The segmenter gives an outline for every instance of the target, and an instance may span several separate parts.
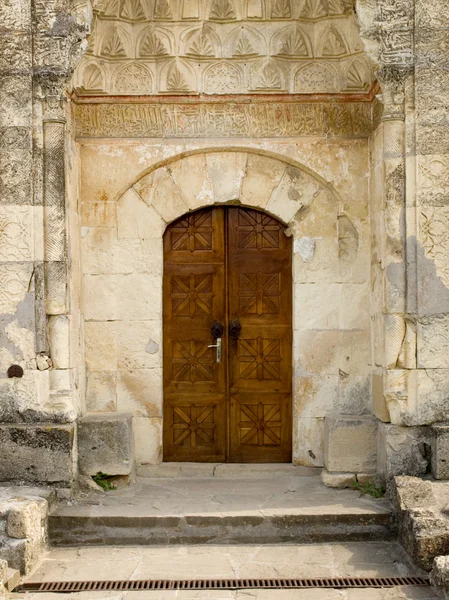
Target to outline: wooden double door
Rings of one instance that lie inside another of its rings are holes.
[[[165,461],[236,462],[291,462],[292,428],[292,243],[281,223],[266,214],[252,209],[231,206],[204,209],[184,216],[170,226],[164,234],[164,291],[163,312],[164,384],[163,449]],[[217,353],[218,339],[221,339],[221,360]]]

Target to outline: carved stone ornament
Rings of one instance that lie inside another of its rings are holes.
[[[337,104],[333,103],[283,103],[279,102],[261,103],[216,102],[189,103],[181,103],[97,104],[81,103],[76,105],[76,135],[81,138],[98,137],[205,138],[211,137],[230,138],[257,137],[261,138],[276,137],[291,137],[307,135],[348,135],[366,137],[372,132],[373,122],[371,103],[367,102]],[[186,85],[175,65],[169,76],[169,83],[174,86]],[[211,77],[220,77],[220,73],[214,73]]]
[[[101,0],[96,4],[88,52],[81,61],[73,80],[73,87],[79,95],[116,94],[130,95],[143,93],[142,89],[150,89],[152,94],[183,94],[188,93],[237,94],[272,92],[307,93],[367,93],[375,81],[373,67],[363,52],[363,46],[354,19],[351,0],[305,0],[301,2],[289,0],[154,0],[150,3],[143,0]],[[138,61],[139,65],[127,72],[146,71],[152,75],[152,86],[139,86],[131,78],[129,88],[116,82],[118,64],[124,68]],[[231,80],[226,84],[223,76],[227,71]],[[301,70],[312,61],[316,66]]]

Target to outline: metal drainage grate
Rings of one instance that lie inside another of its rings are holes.
[[[222,589],[232,590],[241,589],[283,589],[306,588],[331,588],[335,589],[354,588],[385,588],[399,586],[416,586],[421,587],[429,585],[429,580],[421,577],[386,577],[382,578],[343,578],[309,579],[256,579],[182,580],[110,581],[47,582],[41,583],[24,583],[14,591],[53,592],[66,593],[87,591],[170,590],[199,590]]]

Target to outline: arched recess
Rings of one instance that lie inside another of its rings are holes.
[[[273,216],[288,227],[287,232],[293,239],[293,462],[300,464],[322,464],[322,440],[323,408],[308,403],[310,386],[325,385],[326,376],[306,372],[304,364],[312,347],[307,341],[308,330],[319,327],[318,322],[328,319],[326,304],[337,301],[333,297],[315,300],[314,295],[321,284],[332,297],[332,285],[337,289],[341,282],[356,281],[361,271],[366,272],[366,248],[360,253],[360,245],[368,243],[367,236],[358,234],[362,226],[354,212],[350,216],[343,213],[343,204],[334,188],[315,173],[296,162],[268,152],[238,148],[199,150],[176,156],[154,165],[142,173],[135,183],[116,196],[116,229],[106,235],[95,228],[84,233],[82,239],[84,279],[84,313],[88,346],[95,344],[94,328],[104,344],[105,331],[113,325],[118,363],[107,365],[108,375],[114,371],[111,385],[115,385],[116,409],[134,410],[137,442],[136,455],[139,462],[156,462],[162,458],[162,311],[163,235],[168,225],[183,215],[201,208],[228,204],[253,208]],[[305,321],[304,314],[309,314],[310,323]],[[87,347],[86,357],[89,369],[89,352]]]

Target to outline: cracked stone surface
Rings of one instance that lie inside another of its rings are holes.
[[[134,547],[82,548],[55,549],[48,553],[38,568],[28,577],[27,581],[96,580],[111,579],[126,580],[153,579],[252,578],[274,578],[278,577],[307,578],[355,576],[360,577],[379,577],[417,575],[417,571],[410,563],[404,551],[396,542],[351,542],[353,543],[262,545],[231,545]],[[121,592],[95,593],[95,600],[195,599],[226,600],[230,599],[285,600],[289,599],[308,600],[428,600],[436,598],[431,588],[421,588],[405,587],[379,590],[372,589],[356,590],[274,590],[206,591]],[[48,594],[27,594],[27,600],[46,600],[67,599],[92,600],[92,593],[80,593],[68,595]],[[12,598],[26,598],[22,594]]]

